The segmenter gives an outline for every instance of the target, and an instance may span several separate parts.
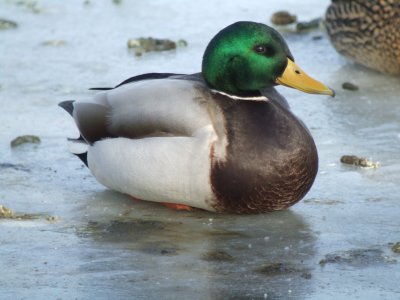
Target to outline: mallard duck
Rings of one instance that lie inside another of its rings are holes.
[[[152,73],[135,76],[110,89],[105,89],[86,101],[66,101],[59,104],[73,116],[81,135],[80,140],[88,144],[88,151],[79,155],[99,182],[109,188],[129,195],[137,199],[164,203],[168,206],[179,209],[199,208],[210,211],[236,213],[259,213],[287,208],[302,198],[310,188],[316,176],[318,165],[317,151],[312,137],[304,125],[290,110],[286,101],[273,87],[278,84],[317,94],[334,95],[332,90],[310,77],[296,65],[287,45],[279,33],[267,25],[251,22],[237,22],[220,31],[208,44],[203,57],[201,73],[188,75],[167,73]]]
[[[400,1],[396,0],[333,0],[326,12],[326,24],[327,32],[333,45],[339,53],[353,60],[358,63],[387,74],[400,75]]]

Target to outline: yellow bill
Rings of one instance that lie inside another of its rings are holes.
[[[334,91],[326,86],[320,82],[314,79],[309,76],[298,66],[292,60],[288,59],[288,63],[286,68],[281,76],[276,79],[276,83],[289,87],[294,88],[307,93],[318,94],[329,95],[333,97],[335,95]]]

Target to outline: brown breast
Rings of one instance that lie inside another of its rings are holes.
[[[211,182],[213,191],[217,200],[214,206],[217,211],[240,213],[258,213],[283,209],[299,201],[309,190],[315,178],[318,167],[318,160],[316,148],[313,139],[302,123],[287,109],[280,105],[270,101],[262,102],[229,100],[221,96],[214,99],[222,111],[225,119],[225,130],[227,137],[226,156],[225,160],[214,159],[211,174]]]

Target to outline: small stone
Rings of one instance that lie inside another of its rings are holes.
[[[299,32],[314,30],[319,29],[322,19],[321,18],[317,18],[307,22],[298,22],[296,25],[296,31]]]
[[[394,244],[391,248],[391,250],[395,253],[399,253],[400,255],[400,242],[398,242]]]
[[[17,28],[18,26],[19,25],[15,22],[10,20],[4,19],[0,19],[0,30],[3,30]]]
[[[365,168],[377,168],[381,165],[380,164],[379,162],[374,162],[365,158],[356,156],[354,155],[343,155],[340,159],[341,162],[345,164],[351,164],[349,165],[359,166]]]
[[[133,39],[129,39],[127,43],[128,48],[132,48],[135,49],[135,55],[139,56],[146,52],[155,51],[163,51],[167,50],[176,49],[177,45],[174,41],[167,39],[161,39],[151,38],[153,37],[145,38],[141,37],[139,38]]]
[[[342,85],[342,88],[346,90],[355,91],[359,90],[359,87],[356,85],[352,83],[348,82],[344,82]]]
[[[362,266],[363,267],[378,265],[390,263],[381,249],[370,248],[360,249],[352,249],[338,252],[334,253],[326,254],[324,259],[323,259],[318,263],[323,267],[328,264],[346,265],[351,266],[358,267]]]
[[[275,12],[271,17],[271,23],[275,25],[288,25],[296,22],[297,20],[297,19],[296,15],[292,15],[287,11],[277,11],[279,12]]]
[[[15,213],[10,209],[2,205],[0,205],[0,218],[4,218],[6,219],[13,218],[15,217]]]
[[[24,136],[20,136],[11,141],[11,146],[12,148],[17,147],[26,143],[40,144],[41,141],[39,137],[32,135],[22,135]]]

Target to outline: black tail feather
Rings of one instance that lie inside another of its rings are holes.
[[[72,117],[74,108],[73,104],[75,101],[76,100],[69,100],[61,102],[58,105],[65,110],[66,110]]]
[[[89,88],[89,90],[96,90],[101,91],[114,89],[115,88],[103,87],[96,87],[92,88]]]
[[[69,101],[64,101],[58,104],[61,107],[65,110],[72,116],[73,116],[74,107],[73,104],[76,101],[72,100],[67,100]],[[87,152],[82,152],[84,153],[72,153],[75,154],[88,168],[87,153]],[[75,139],[76,138],[68,138],[68,141],[87,144],[87,142],[80,134],[79,138]]]
[[[83,152],[85,153],[80,153],[78,154],[74,153],[86,166],[87,167],[88,167],[87,154],[87,152]]]

